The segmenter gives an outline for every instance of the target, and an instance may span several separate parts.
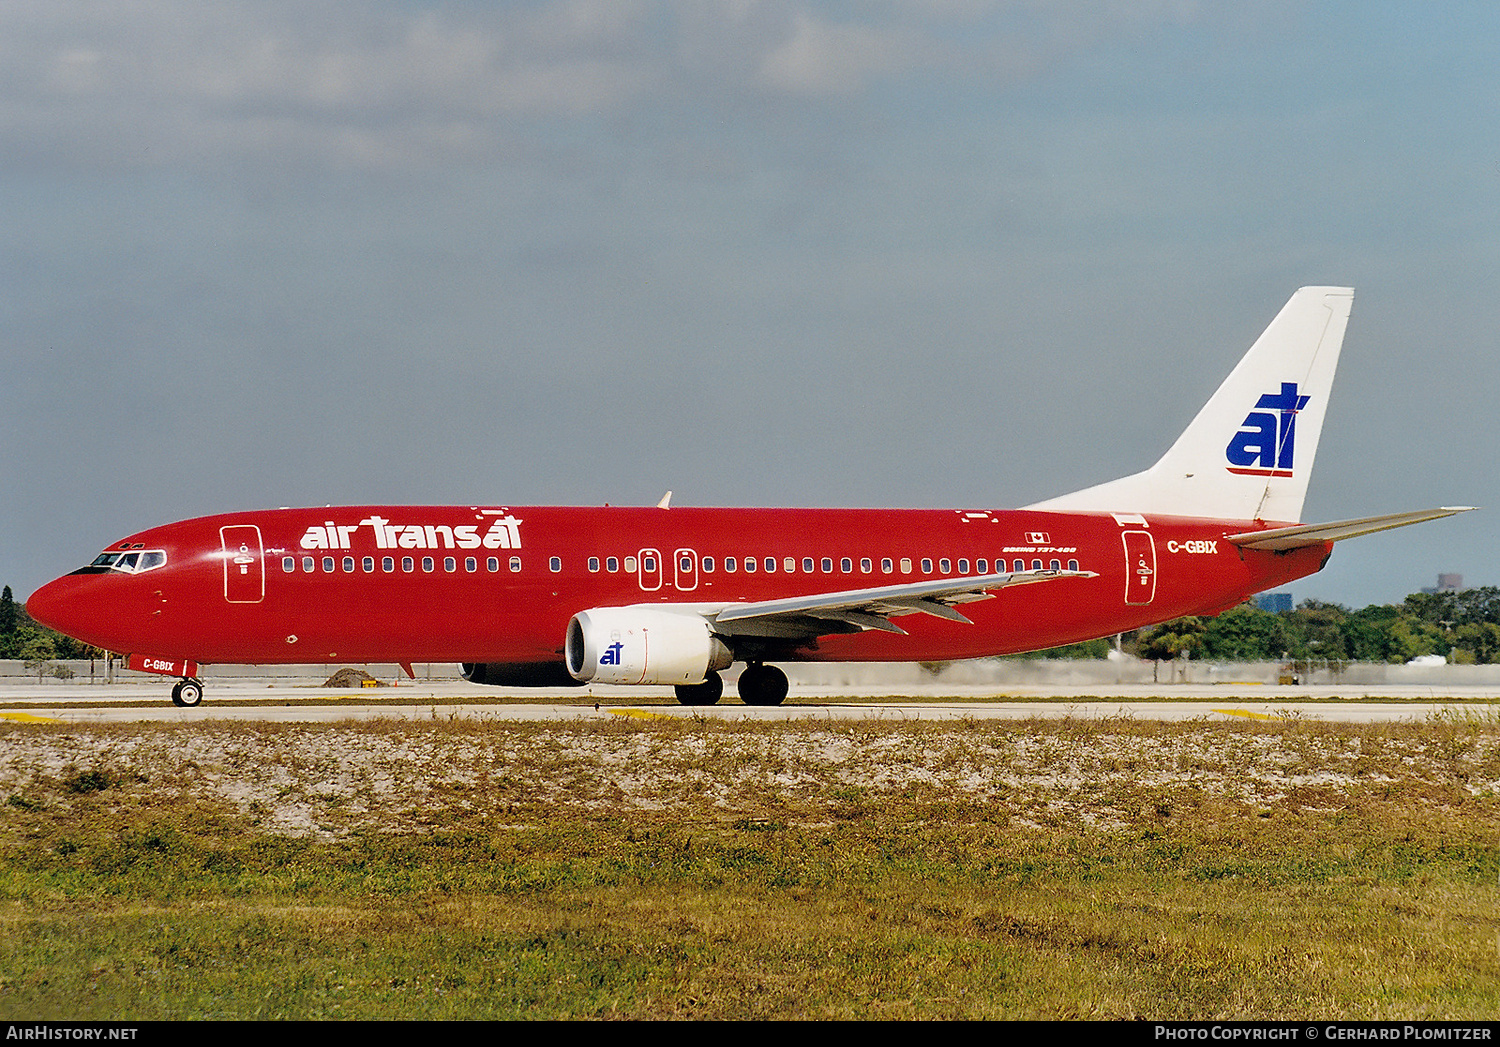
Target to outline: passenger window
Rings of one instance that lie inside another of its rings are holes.
[[[783,568],[786,573],[795,573],[796,567],[796,562],[794,557],[785,557],[783,561]],[[806,565],[810,572],[811,565],[810,560]]]
[[[1019,558],[1013,561],[1013,571],[1017,573],[1025,571],[1025,562]]]
[[[429,573],[433,571],[435,566],[434,558],[430,556],[424,556],[422,559],[422,571]]]
[[[313,557],[309,556],[304,556],[302,562],[302,568],[305,573],[312,573],[315,569],[315,561]]]
[[[744,561],[744,569],[746,573],[752,573],[756,571],[757,567],[757,561],[752,557],[746,557]]]
[[[401,565],[403,572],[409,573],[413,571],[415,566],[414,557],[407,556],[402,558]]]
[[[735,557],[724,557],[724,568],[726,572],[734,573],[737,568],[737,561]]]
[[[351,556],[345,556],[342,560],[342,569],[344,573],[353,573],[355,570],[355,559]]]
[[[486,566],[488,573],[496,573],[500,570],[499,562],[499,558],[495,556],[487,557]]]
[[[774,572],[776,569],[776,560],[772,557],[766,557],[764,560],[764,567],[767,572]]]
[[[465,558],[465,570],[469,573],[473,573],[477,571],[477,558],[470,556]]]
[[[624,565],[626,573],[634,574],[637,570],[637,561],[635,556],[627,556],[624,560]]]
[[[511,556],[509,559],[509,570],[513,573],[519,573],[522,568],[521,558],[518,556]]]
[[[373,573],[375,568],[375,562],[373,556],[366,556],[362,558],[362,570],[366,573]]]
[[[332,573],[335,568],[335,561],[333,557],[330,556],[326,556],[321,559],[324,573]]]
[[[1042,570],[1042,561],[1039,559],[1034,559],[1032,562],[1032,570],[1037,571]]]
[[[1060,561],[1056,559],[1052,559],[1049,564],[1050,569],[1055,571],[1061,569]]]
[[[679,563],[678,567],[679,571],[686,573],[692,571],[692,559],[688,556],[683,556],[679,558]]]
[[[891,558],[882,558],[881,563],[881,568],[882,572],[888,574],[893,572],[893,562]]]
[[[394,558],[390,556],[382,557],[382,570],[386,573],[394,572],[395,566]]]
[[[965,558],[960,558],[958,561],[958,573],[961,575],[965,575],[969,574],[969,561]]]
[[[921,566],[923,574],[928,574],[932,573],[932,560],[929,558],[923,558],[921,561]]]
[[[701,559],[702,570],[705,572],[710,572],[714,571],[714,558],[711,556],[706,556]]]
[[[1067,569],[1070,571],[1079,571],[1078,561],[1075,559],[1069,559]]]
[[[944,574],[951,574],[951,561],[945,558],[939,560],[939,573]]]
[[[845,574],[852,573],[853,569],[852,558],[845,557],[840,560],[840,571]]]
[[[598,557],[592,556],[587,559],[587,568],[590,573],[597,573],[600,568],[600,562]]]
[[[903,574],[910,574],[912,571],[912,560],[909,558],[902,558],[900,561],[900,569]]]
[[[982,575],[988,573],[988,562],[986,558],[981,558],[976,561],[976,573]],[[1003,570],[1003,564],[998,565],[1000,570]]]
[[[556,573],[561,572],[561,557],[553,556],[549,558],[549,568],[551,572]]]
[[[618,572],[619,568],[619,562],[618,558],[611,556],[606,559],[606,569],[612,573]]]
[[[447,572],[455,572],[457,568],[457,562],[455,557],[450,556],[444,558],[444,570]]]
[[[656,571],[656,560],[654,556],[647,555],[642,557],[642,569],[646,572],[650,573]]]
[[[860,571],[867,574],[872,572],[872,559],[866,557],[860,559]]]
[[[813,573],[814,569],[814,562],[812,557],[805,557],[802,561],[802,569],[804,573]]]
[[[294,557],[287,556],[282,559],[283,570],[287,573],[294,573],[296,565]]]

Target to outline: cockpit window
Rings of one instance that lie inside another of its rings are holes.
[[[136,552],[103,552],[88,566],[98,571],[113,570],[129,574],[140,573],[162,567],[167,563],[166,552],[159,550],[147,550]]]

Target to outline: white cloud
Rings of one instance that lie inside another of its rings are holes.
[[[929,47],[920,35],[903,28],[886,28],[849,24],[837,24],[817,19],[805,12],[798,12],[790,38],[766,55],[759,69],[763,82],[778,88],[800,93],[851,95],[863,89],[872,77],[923,64]]]
[[[1116,23],[1180,19],[1176,4],[1053,5],[975,0],[900,0],[852,6],[805,0],[554,0],[522,5],[458,6],[371,0],[227,0],[211,5],[188,0],[8,0],[0,9],[0,145],[13,159],[164,163],[252,156],[361,164],[441,163],[488,156],[503,145],[513,122],[614,114],[639,106],[670,107],[715,98],[742,103],[767,97],[855,99],[879,81],[920,72],[967,80],[1010,80],[1038,66],[1038,55],[1067,51]]]

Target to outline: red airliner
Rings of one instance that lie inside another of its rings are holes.
[[[1298,290],[1166,455],[1144,472],[1017,510],[765,509],[651,507],[377,506],[256,511],[194,519],[142,531],[110,546],[90,564],[39,589],[26,604],[33,618],[98,648],[129,653],[130,668],[181,678],[171,696],[182,707],[201,702],[200,664],[343,663],[459,662],[468,681],[506,686],[551,686],[587,683],[673,685],[684,704],[712,704],[723,694],[720,670],[745,661],[737,690],[746,704],[779,705],[789,686],[776,661],[936,661],[1037,650],[1131,630],[1187,615],[1211,615],[1322,568],[1337,540],[1465,511],[1450,507],[1315,525],[1297,524],[1352,301],[1350,288],[1310,287]]]

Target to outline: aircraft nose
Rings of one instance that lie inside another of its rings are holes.
[[[70,637],[92,643],[90,638],[97,635],[101,624],[109,619],[108,612],[101,608],[100,601],[90,598],[89,591],[97,587],[87,584],[95,580],[88,576],[67,575],[48,583],[37,590],[27,600],[25,606],[27,614],[36,621]]]

